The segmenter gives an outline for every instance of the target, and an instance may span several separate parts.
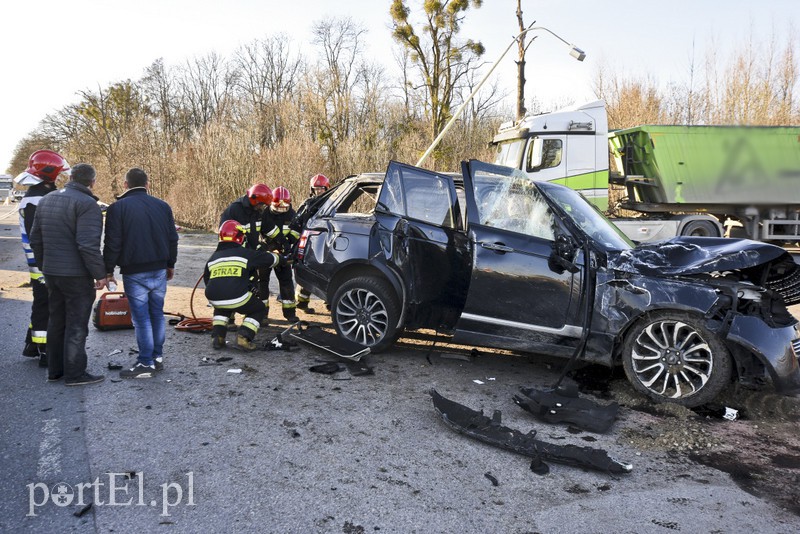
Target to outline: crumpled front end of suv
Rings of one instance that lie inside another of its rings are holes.
[[[602,319],[612,324],[630,321],[644,310],[650,311],[661,308],[684,309],[702,313],[706,327],[723,339],[735,362],[740,382],[757,386],[767,373],[777,391],[784,393],[800,391],[800,333],[797,322],[786,306],[800,303],[800,266],[781,248],[754,241],[707,238],[677,238],[666,242],[608,254],[608,269],[598,284]]]

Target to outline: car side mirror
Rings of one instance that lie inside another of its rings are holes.
[[[548,262],[549,266],[554,272],[563,273],[565,270],[573,274],[579,271],[579,267],[574,262],[578,246],[570,236],[563,234],[558,234],[553,245],[553,249]]]

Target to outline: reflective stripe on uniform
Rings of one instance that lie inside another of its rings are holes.
[[[47,340],[47,330],[41,331],[37,331],[31,330],[31,341],[35,343],[45,344]]]
[[[245,317],[242,322],[241,326],[247,328],[251,330],[255,333],[257,333],[260,326],[259,322],[249,317]]]
[[[266,234],[266,237],[271,239],[276,237],[280,232],[280,227],[279,229],[276,225],[271,231]]]
[[[42,274],[36,265],[34,255],[30,245],[29,238],[25,230],[25,223],[24,209],[29,205],[37,206],[43,195],[35,196],[23,197],[18,207],[19,219],[19,225],[23,249],[28,267],[31,274],[31,279],[36,279],[40,278]]]
[[[223,300],[209,300],[209,302],[213,307],[223,309],[231,309],[236,308],[243,305],[248,302],[253,295],[249,290],[247,293],[239,297],[233,299]]]
[[[296,306],[296,301],[292,300],[280,300],[283,309],[295,308]]]
[[[217,315],[218,316],[213,316],[212,322],[212,326],[227,326],[229,321],[229,317],[225,316],[221,316]]]

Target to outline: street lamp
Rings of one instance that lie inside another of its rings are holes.
[[[547,28],[542,26],[528,28],[519,33],[512,41],[480,81],[467,98],[456,111],[442,130],[416,164],[416,166],[421,166],[439,143],[455,121],[461,114],[467,105],[481,88],[484,83],[492,73],[514,44],[521,38],[528,33],[537,30],[543,30],[549,33],[570,47],[570,55],[579,61],[583,61],[587,55],[581,49],[565,40],[558,35]]]

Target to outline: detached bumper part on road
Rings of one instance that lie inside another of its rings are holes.
[[[733,320],[726,340],[739,345],[752,352],[767,369],[775,389],[779,393],[786,394],[800,392],[800,363],[798,359],[800,355],[800,334],[795,326],[776,328],[768,328],[760,318],[752,316],[737,316]],[[767,327],[770,331],[770,335],[765,337],[764,332]]]
[[[573,445],[556,445],[536,439],[536,432],[532,431],[526,434],[501,424],[501,412],[496,410],[491,418],[484,415],[482,411],[476,411],[443,397],[435,390],[430,390],[434,407],[447,426],[458,432],[478,440],[535,459],[530,468],[539,474],[544,474],[549,470],[542,461],[549,461],[617,474],[631,472],[632,464],[624,463],[609,457],[606,451],[589,447],[581,447]]]

